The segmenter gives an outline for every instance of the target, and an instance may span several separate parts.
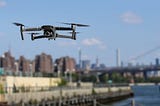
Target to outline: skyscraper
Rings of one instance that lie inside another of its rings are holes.
[[[120,52],[119,47],[116,51],[116,66],[119,67],[121,63],[120,62]]]
[[[99,59],[97,55],[96,62],[96,68],[100,67],[99,66]]]
[[[157,67],[159,64],[159,58],[156,58],[155,60]]]

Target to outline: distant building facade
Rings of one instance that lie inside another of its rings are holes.
[[[36,56],[35,59],[35,72],[49,73],[52,73],[53,71],[53,61],[51,55],[48,55],[44,53],[41,54]]]
[[[0,57],[0,67],[3,67],[5,69],[3,70],[11,71],[15,71],[15,58],[12,56],[11,55],[10,51],[7,52],[6,51],[2,57]]]
[[[156,58],[155,60],[155,64],[156,66],[160,65],[159,62],[159,58]]]
[[[91,60],[82,60],[82,69],[86,69],[89,70],[91,68],[90,61]]]
[[[68,56],[64,57],[62,57],[55,60],[56,67],[55,71],[67,72],[68,71],[75,71],[76,64],[75,59]]]
[[[31,62],[24,57],[25,56],[20,56],[19,60],[18,61],[18,65],[15,67],[18,67],[19,71],[24,72],[26,72],[31,71],[31,67],[30,66]]]

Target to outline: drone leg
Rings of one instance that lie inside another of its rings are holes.
[[[33,34],[31,34],[31,35],[31,39],[33,42],[34,38]]]
[[[73,39],[76,40],[76,36],[75,35]]]
[[[23,30],[22,26],[23,28],[22,24],[20,27],[21,39],[24,40],[23,34]]]

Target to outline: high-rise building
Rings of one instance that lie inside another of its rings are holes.
[[[156,58],[155,60],[157,67],[159,64],[159,58]]]
[[[24,57],[25,56],[20,56],[19,60],[18,61],[18,66],[17,66],[19,70],[18,71],[26,72],[31,70],[30,67],[31,62]]]
[[[10,51],[6,52],[4,54],[0,59],[1,64],[0,64],[2,68],[3,66],[4,70],[11,71],[15,71],[15,58],[11,55]]]
[[[120,50],[118,48],[116,51],[116,64],[118,68],[121,64],[120,61],[121,61],[120,58]]]
[[[82,63],[82,69],[87,69],[88,71],[91,67],[90,60],[83,60]]]
[[[53,61],[51,55],[48,55],[44,53],[40,54],[42,55],[37,55],[35,58],[35,72],[51,73],[53,72]]]
[[[98,69],[99,65],[99,59],[97,55],[96,62],[96,66]]]
[[[99,65],[100,70],[101,69],[105,69],[106,67],[106,65],[102,63]]]
[[[79,50],[79,69],[83,68],[82,67],[82,62],[81,57],[82,53],[80,48]]]
[[[3,59],[4,58],[0,57],[0,68],[4,67],[3,66]]]
[[[75,71],[76,64],[75,59],[68,56],[64,57],[62,57],[55,60],[55,63],[57,67],[57,70],[56,71],[66,72],[67,71]]]

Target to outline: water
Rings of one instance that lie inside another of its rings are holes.
[[[125,100],[124,100],[114,103],[107,105],[105,106],[131,106],[131,104],[130,104],[133,99],[135,102],[135,106],[160,106],[160,84],[158,87],[158,85],[156,86],[146,85],[144,86],[133,86],[132,89],[134,93],[134,97],[133,98],[129,98]]]

